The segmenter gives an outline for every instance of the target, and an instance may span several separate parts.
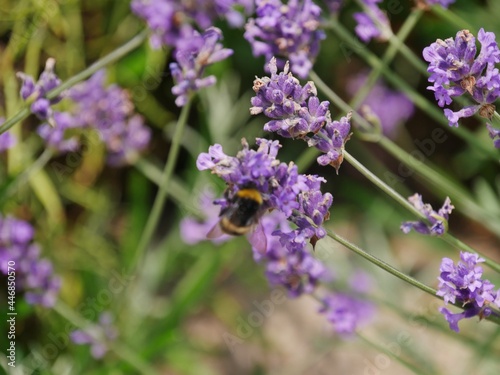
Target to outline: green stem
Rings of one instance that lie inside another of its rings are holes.
[[[450,197],[456,204],[461,206],[464,214],[479,223],[485,226],[493,232],[500,236],[500,218],[487,212],[472,199],[469,196],[464,189],[460,187],[458,183],[453,181],[443,173],[438,172],[436,167],[432,167],[423,163],[412,156],[402,149],[389,139],[382,136],[379,140],[380,145],[397,159],[406,165],[411,169],[415,171],[429,183]]]
[[[381,60],[383,64],[374,68],[373,68],[366,81],[350,102],[350,105],[356,110],[373,87],[382,72],[382,68],[387,66],[394,58],[401,47],[405,46],[404,41],[420,19],[424,11],[417,9],[411,13],[399,30],[396,36],[392,36],[390,40],[391,43],[385,52]]]
[[[411,212],[415,215],[422,219],[426,219],[425,215],[415,208],[408,200],[403,197],[374,174],[356,159],[350,154],[344,150],[344,159],[375,185],[392,198],[398,203],[406,209]]]
[[[114,343],[107,343],[108,348],[112,351],[125,362],[132,366],[142,374],[152,375],[156,375],[159,373],[135,353],[137,352],[133,350],[121,343],[116,342]],[[61,301],[57,301],[53,309],[60,315],[68,321],[72,323],[74,326],[84,330],[89,326],[93,324],[85,319],[71,308]],[[95,337],[93,331],[85,331],[95,339],[98,340],[102,340],[102,337]]]
[[[186,186],[173,175],[169,183],[168,188],[170,195],[178,204],[189,212],[192,215],[203,220],[204,216],[199,207],[194,204],[193,198]],[[162,170],[151,162],[143,158],[139,158],[134,164],[137,170],[152,182],[158,186],[160,186],[162,181]]]
[[[431,7],[431,11],[435,14],[440,17],[447,22],[452,24],[461,29],[467,29],[473,32],[476,28],[467,21],[459,16],[455,13],[438,5]]]
[[[87,78],[100,69],[113,62],[121,58],[142,44],[149,34],[147,29],[140,33],[123,45],[104,57],[97,61],[86,69],[70,78],[59,86],[48,93],[46,97],[49,99],[55,98],[65,90],[73,86],[79,82]],[[0,134],[5,132],[17,123],[29,116],[30,112],[29,107],[26,106],[13,116],[0,125]]]
[[[168,195],[168,188],[177,160],[179,154],[180,146],[184,129],[187,122],[188,116],[190,110],[192,99],[190,99],[182,109],[178,120],[176,126],[168,156],[164,169],[156,197],[150,214],[147,221],[136,251],[133,257],[133,261],[130,263],[130,267],[139,267],[139,263],[143,262],[144,254],[151,240],[160,217]]]
[[[435,297],[436,297],[437,290],[433,289],[432,287],[428,286],[398,270],[394,267],[382,260],[365,251],[342,237],[331,230],[327,229],[328,236],[346,247],[350,250],[354,252],[384,270],[400,279],[410,284]]]
[[[47,148],[38,158],[37,160],[21,173],[15,177],[15,178],[9,185],[6,190],[2,195],[0,199],[0,206],[8,198],[12,195],[18,190],[20,186],[24,185],[30,178],[33,175],[43,168],[46,165],[53,155],[52,149]]]
[[[424,214],[419,211],[409,202],[392,188],[375,175],[346,151],[344,151],[344,159],[384,192],[406,209],[421,219],[427,220]],[[485,259],[485,263],[497,272],[500,272],[500,265],[494,261],[475,250],[471,247],[448,233],[440,237],[455,247],[467,252],[471,252],[479,255]]]

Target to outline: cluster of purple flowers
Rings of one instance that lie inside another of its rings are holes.
[[[403,94],[393,90],[388,87],[380,80],[375,84],[362,103],[360,110],[361,114],[369,121],[373,120],[380,124],[383,134],[389,137],[395,136],[399,125],[409,119],[413,114],[415,109],[413,103]],[[361,73],[349,80],[347,87],[347,91],[353,96],[362,88],[366,81],[367,77],[367,73]]]
[[[9,149],[15,145],[17,141],[16,137],[11,133],[8,130],[7,132],[0,134],[0,153],[5,151]],[[0,125],[4,122],[4,118],[0,117]]]
[[[198,157],[197,166],[199,170],[210,170],[224,180],[228,185],[227,197],[214,201],[223,209],[228,206],[240,187],[250,184],[263,196],[262,211],[273,210],[273,214],[264,216],[260,222],[257,235],[248,237],[254,249],[254,258],[259,261],[266,261],[266,273],[271,284],[285,286],[291,296],[295,297],[303,293],[311,292],[319,280],[327,276],[324,266],[310,254],[307,248],[308,242],[314,242],[327,235],[322,227],[323,221],[329,217],[328,211],[332,203],[332,196],[328,193],[322,194],[319,189],[323,179],[316,176],[298,174],[297,165],[282,163],[276,158],[280,145],[278,141],[271,141],[263,139],[257,139],[258,150],[252,150],[246,141],[242,139],[243,149],[234,157],[225,154],[220,145],[211,146],[208,153],[203,153]],[[267,238],[263,249],[262,236]],[[288,222],[295,224],[295,229],[291,228]]]
[[[306,78],[319,51],[320,41],[325,38],[324,32],[319,28],[321,8],[309,0],[291,0],[284,4],[279,0],[257,0],[256,18],[249,19],[245,27],[246,30],[244,36],[251,44],[254,56],[264,55],[267,61],[274,56],[280,57],[278,63],[282,68],[286,60],[290,61],[292,71],[302,78]]]
[[[71,114],[64,113],[72,127],[95,130],[106,146],[108,153],[108,163],[112,165],[120,165],[132,161],[149,143],[151,136],[151,130],[145,126],[142,117],[134,113],[134,106],[127,91],[114,84],[105,87],[106,75],[104,70],[100,70],[86,81],[74,87],[67,95],[73,100],[76,106]]]
[[[449,197],[446,198],[444,204],[437,212],[433,210],[432,206],[429,204],[425,204],[422,200],[422,196],[418,194],[415,194],[407,199],[419,211],[426,216],[428,223],[421,221],[412,221],[404,222],[401,226],[401,230],[405,233],[409,233],[412,229],[419,233],[427,235],[435,235],[439,236],[445,234],[448,228],[448,218],[454,208]]]
[[[357,23],[355,31],[358,36],[363,42],[367,43],[372,39],[376,39],[379,41],[387,41],[390,37],[392,33],[389,20],[384,12],[379,8],[378,4],[382,2],[382,0],[362,0],[364,7],[364,12],[360,12],[354,13],[353,17]]]
[[[61,152],[74,151],[79,148],[78,129],[96,130],[100,138],[105,144],[108,151],[108,162],[112,165],[120,165],[131,161],[136,155],[148,145],[151,134],[150,129],[144,126],[142,117],[134,114],[134,107],[126,91],[115,85],[105,86],[106,75],[104,71],[99,71],[86,81],[74,87],[66,93],[66,97],[74,101],[74,109],[69,112],[60,112],[52,109],[51,105],[60,99],[49,101],[42,96],[61,82],[53,72],[53,59],[49,59],[45,70],[41,75],[39,80],[34,86],[32,77],[26,75],[22,73],[17,74],[22,78],[21,96],[26,100],[36,98],[32,105],[32,110],[38,117],[47,121],[39,126],[38,133],[45,141],[47,145]],[[34,109],[33,105],[38,102],[42,103]],[[73,131],[74,136],[67,136]],[[43,106],[44,110],[40,111]]]
[[[209,27],[201,36],[197,31],[193,31],[192,37],[175,52],[175,56],[176,62],[170,63],[170,68],[176,84],[172,89],[172,93],[178,97],[175,102],[178,107],[184,106],[187,102],[190,94],[197,91],[202,88],[214,85],[217,79],[213,76],[203,77],[203,73],[206,67],[212,64],[223,60],[229,57],[233,52],[232,50],[223,48],[219,42],[222,38],[222,33],[219,28]]]
[[[8,275],[8,266],[15,262],[13,267],[16,271],[16,289],[24,291],[26,301],[31,304],[40,305],[46,307],[51,307],[55,304],[61,283],[60,278],[53,274],[53,268],[51,262],[40,257],[40,247],[35,243],[33,243],[34,232],[34,228],[27,222],[10,217],[4,217],[0,215],[0,270],[4,275]]]
[[[108,343],[114,341],[118,336],[118,330],[112,325],[113,319],[110,313],[104,312],[99,317],[98,323],[96,325],[89,327],[84,330],[75,330],[70,335],[71,340],[76,344],[81,345],[91,345],[91,353],[92,357],[99,359],[103,357],[108,350]]]
[[[317,91],[313,82],[309,82],[302,86],[289,70],[288,62],[285,66],[283,72],[277,73],[276,59],[273,57],[268,65],[271,77],[255,78],[253,89],[256,94],[251,100],[250,114],[254,115],[262,113],[273,120],[265,123],[264,130],[274,132],[284,137],[305,139],[309,146],[314,146],[324,153],[316,159],[320,165],[332,165],[337,171],[343,160],[343,151],[346,143],[350,137],[350,113],[339,121],[332,121],[328,101],[320,102],[317,96]]]
[[[36,83],[32,77],[21,72],[17,72],[17,76],[22,80],[22,84],[20,92],[21,98],[31,104],[31,112],[35,114],[39,119],[51,122],[53,114],[51,106],[59,102],[62,98],[62,96],[58,96],[52,99],[46,98],[46,95],[61,84],[60,80],[54,72],[55,63],[55,59],[50,58],[46,61],[46,65],[44,70]]]
[[[482,279],[483,269],[477,264],[485,261],[476,254],[461,252],[460,255],[461,260],[456,264],[450,258],[443,258],[440,268],[439,285],[437,295],[443,297],[445,304],[452,303],[456,303],[461,304],[464,309],[463,312],[454,314],[444,307],[440,308],[440,312],[444,315],[451,329],[457,332],[459,331],[458,323],[461,319],[479,316],[481,319],[497,313],[492,307],[493,304],[500,309],[500,290],[494,291],[494,285],[488,280]]]
[[[243,9],[245,14],[250,14],[253,9],[253,1],[249,0],[183,0],[179,1],[169,0],[133,0],[131,3],[131,9],[135,14],[146,21],[152,33],[150,41],[154,48],[159,48],[162,46],[169,46],[178,49],[182,49],[184,44],[189,42],[195,30],[199,29],[203,30],[212,26],[217,18],[225,18],[231,26],[240,27],[243,25],[245,17],[237,8]]]
[[[226,155],[222,150],[222,146],[217,144],[209,148],[209,152],[200,154],[197,161],[198,170],[210,170],[221,178],[229,185],[227,194],[227,198],[216,200],[223,210],[227,207],[240,187],[251,185],[263,196],[262,210],[276,210],[282,212],[286,219],[294,223],[298,228],[288,232],[278,230],[272,234],[278,236],[289,251],[294,252],[304,249],[309,241],[323,238],[326,234],[321,226],[324,220],[330,216],[328,212],[333,199],[330,193],[321,194],[320,186],[324,179],[314,175],[300,175],[295,164],[282,163],[276,158],[278,151],[281,146],[278,141],[273,141],[257,138],[258,150],[252,150],[244,138],[242,141],[243,149],[234,157]]]
[[[451,126],[458,126],[459,118],[470,117],[476,113],[485,118],[491,119],[495,111],[494,101],[500,96],[500,72],[494,65],[500,62],[500,52],[493,32],[487,32],[480,28],[477,38],[482,48],[476,57],[476,38],[467,30],[462,30],[457,33],[455,38],[449,38],[443,41],[439,39],[423,50],[423,58],[430,63],[427,71],[431,74],[428,80],[434,85],[428,87],[429,90],[434,91],[439,107],[452,104],[452,98],[468,93],[477,104],[464,107],[456,112],[448,108],[443,110]]]
[[[230,25],[237,27],[242,26],[244,22],[244,16],[234,7],[243,7],[246,14],[253,10],[253,2],[249,0],[174,1],[170,0],[160,0],[156,1],[144,0],[133,0],[130,7],[134,13],[146,21],[151,32],[150,42],[155,49],[164,46],[173,47],[175,62],[170,64],[170,69],[175,82],[172,93],[177,96],[176,105],[180,107],[186,105],[190,93],[195,92],[202,88],[215,84],[216,80],[214,76],[203,77],[203,73],[206,67],[216,62],[223,60],[232,55],[233,51],[229,49],[223,49],[219,42],[222,38],[222,33],[219,28],[213,27],[214,20],[221,17],[227,19]],[[199,29],[204,30],[200,35]]]
[[[253,233],[247,238],[252,246],[254,260],[265,265],[265,273],[270,285],[284,287],[291,298],[315,292],[319,283],[331,281],[332,275],[322,262],[311,254],[308,244],[313,245],[327,234],[321,225],[329,218],[329,210],[333,199],[330,193],[321,194],[320,185],[326,180],[314,175],[303,175],[298,173],[296,165],[282,163],[276,158],[280,146],[279,142],[262,139],[257,139],[258,150],[252,150],[244,139],[243,148],[234,158],[225,154],[220,145],[211,146],[208,153],[203,153],[198,157],[197,166],[199,170],[210,170],[225,181],[228,186],[225,197],[214,201],[223,210],[230,205],[239,188],[251,185],[258,190],[263,200],[262,207],[267,213],[261,217]],[[366,306],[355,297],[350,297],[335,294],[325,297],[321,311],[334,325],[336,331],[342,333],[352,332],[365,317],[365,313],[356,310]],[[201,228],[207,233],[208,225],[185,221],[183,233],[185,241],[191,243],[200,239],[195,230]],[[207,222],[215,222],[207,218]]]

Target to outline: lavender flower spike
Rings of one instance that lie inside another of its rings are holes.
[[[428,224],[422,221],[411,221],[402,223],[401,230],[405,233],[409,233],[412,229],[422,234],[431,235],[442,235],[448,230],[448,217],[454,208],[449,197],[446,198],[444,204],[438,212],[434,211],[429,204],[424,204],[422,200],[422,196],[418,194],[415,194],[407,199],[412,205],[425,216],[430,224]]]
[[[264,55],[267,61],[274,56],[279,56],[278,64],[283,67],[286,60],[290,61],[292,71],[300,77],[306,78],[319,51],[320,41],[325,38],[324,32],[319,29],[321,8],[314,4],[312,0],[291,0],[284,4],[279,0],[257,0],[256,19],[249,19],[245,27],[246,30],[244,36],[251,44],[254,56]]]
[[[113,341],[118,337],[118,333],[115,327],[112,325],[113,321],[111,314],[109,312],[105,312],[100,315],[98,324],[90,327],[85,330],[75,330],[70,335],[71,340],[76,344],[81,345],[87,344],[91,346],[91,355],[96,359],[102,358],[108,350],[109,343]]]
[[[500,307],[499,291],[494,291],[494,285],[488,280],[482,278],[483,268],[477,264],[485,261],[476,254],[461,252],[460,255],[461,260],[456,265],[450,258],[443,258],[440,268],[439,285],[437,295],[443,297],[445,304],[452,303],[459,303],[464,307],[464,312],[454,314],[447,309],[443,307],[439,309],[449,323],[450,329],[459,332],[458,323],[461,319],[479,316],[481,319],[492,314],[494,310],[489,306],[493,305]]]
[[[439,39],[423,50],[423,58],[430,63],[427,71],[431,74],[428,80],[433,84],[427,88],[433,91],[440,107],[451,104],[453,97],[468,94],[477,104],[465,107],[455,112],[447,108],[444,111],[450,126],[458,126],[458,121],[464,117],[470,117],[476,113],[485,118],[491,119],[495,109],[494,102],[500,95],[500,72],[494,65],[500,62],[500,50],[495,39],[494,33],[480,29],[477,38],[481,45],[481,50],[476,57],[476,38],[467,30],[462,30],[457,33],[455,39],[449,38],[443,41]]]
[[[268,65],[271,77],[255,78],[253,88],[257,95],[251,98],[250,114],[254,115],[262,113],[272,119],[264,125],[264,130],[274,132],[284,137],[291,138],[298,138],[306,140],[309,146],[314,146],[326,154],[318,157],[318,164],[323,165],[332,165],[337,171],[343,160],[343,151],[346,143],[350,137],[350,113],[339,121],[332,121],[328,101],[320,102],[317,96],[316,87],[312,81],[302,86],[289,70],[289,64],[285,64],[283,72],[278,73],[277,60],[273,56]]]
[[[10,217],[4,217],[0,215],[0,272],[7,276],[8,272],[8,262],[14,262],[16,266],[17,275],[17,287],[25,292],[26,301],[30,304],[40,305],[46,307],[51,307],[55,304],[61,283],[60,278],[54,275],[52,264],[47,260],[40,257],[40,247],[35,243],[33,243],[34,229],[28,222]]]
[[[47,59],[45,68],[38,80],[35,84],[33,77],[18,71],[17,75],[22,81],[20,92],[21,98],[31,104],[31,112],[33,113],[42,120],[48,120],[52,125],[52,105],[58,103],[62,98],[62,96],[58,96],[50,100],[46,98],[46,94],[61,84],[60,79],[54,74],[55,60],[54,58]]]
[[[189,39],[186,39],[181,49],[180,47],[175,54],[176,62],[170,64],[170,69],[176,83],[171,92],[178,97],[175,101],[177,106],[182,107],[187,103],[190,94],[197,91],[202,88],[214,85],[217,79],[213,76],[203,77],[204,70],[207,66],[225,59],[231,55],[233,51],[229,49],[224,49],[218,41],[222,39],[222,33],[220,29],[213,27],[209,27],[201,36],[198,32],[194,31]]]
[[[353,18],[356,20],[357,24],[355,31],[358,36],[363,42],[367,43],[372,39],[376,39],[380,41],[387,41],[390,37],[392,33],[389,20],[384,12],[376,5],[383,0],[362,0],[363,5],[364,3],[365,12],[359,13],[354,13]]]

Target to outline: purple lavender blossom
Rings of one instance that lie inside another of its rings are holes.
[[[131,9],[135,14],[146,21],[152,33],[150,40],[151,45],[156,49],[165,46],[174,47],[181,50],[183,46],[191,37],[195,29],[205,29],[213,26],[214,22],[217,18],[225,18],[231,27],[241,27],[244,22],[244,15],[235,8],[242,8],[245,14],[250,14],[253,10],[253,2],[249,0],[197,0],[193,1],[183,0],[179,1],[169,0],[133,0],[131,3]]]
[[[326,5],[328,9],[332,15],[337,14],[341,11],[340,10],[344,4],[344,0],[325,0]]]
[[[490,138],[493,140],[495,148],[500,148],[500,129],[496,129],[491,126],[492,125],[488,123],[486,124],[489,134]]]
[[[374,306],[371,302],[343,293],[333,293],[322,299],[323,305],[319,312],[325,314],[327,319],[333,326],[336,332],[340,334],[347,335],[354,333],[359,326],[365,324],[374,315]]]
[[[447,108],[444,111],[450,126],[457,126],[460,118],[469,117],[478,112],[480,116],[491,119],[496,107],[492,104],[500,94],[500,72],[494,65],[500,62],[500,51],[496,42],[494,33],[480,29],[477,38],[482,48],[476,57],[476,38],[467,30],[462,30],[457,33],[455,39],[449,38],[443,41],[439,39],[423,50],[423,58],[430,63],[427,71],[431,74],[428,80],[434,85],[427,88],[434,92],[438,105],[443,107],[452,103],[452,97],[464,95],[466,92],[478,104],[465,107],[459,111],[455,112]]]
[[[26,301],[31,304],[40,305],[46,307],[51,307],[55,304],[61,283],[60,278],[54,275],[52,265],[48,260],[40,258],[40,249],[38,245],[32,242],[34,234],[34,228],[27,222],[10,217],[4,217],[0,215],[0,271],[7,276],[9,262],[14,262],[17,275],[17,282],[16,287],[25,292]]]
[[[264,55],[267,62],[274,56],[279,56],[278,64],[283,67],[286,60],[290,61],[292,71],[302,78],[306,78],[319,51],[320,41],[325,38],[324,32],[319,29],[321,9],[310,0],[292,0],[285,4],[278,0],[257,0],[256,19],[251,18],[245,26],[246,30],[244,36],[251,44],[254,56]]]
[[[176,84],[172,89],[172,93],[177,96],[175,102],[177,106],[182,107],[187,103],[190,94],[197,91],[202,88],[215,84],[216,80],[215,76],[203,77],[204,70],[207,66],[225,59],[231,55],[233,51],[229,49],[224,49],[219,42],[222,38],[222,33],[219,28],[209,27],[201,36],[198,32],[194,31],[189,39],[179,48],[175,54],[176,62],[170,64],[170,69]]]
[[[13,147],[17,142],[17,140],[15,136],[11,133],[7,131],[7,132],[0,134],[0,153],[5,151]],[[4,118],[0,117],[0,124],[4,123]]]
[[[46,62],[45,69],[41,74],[38,81],[35,84],[33,77],[18,71],[17,76],[22,80],[22,84],[20,92],[21,98],[31,104],[31,112],[33,113],[42,120],[50,120],[52,116],[52,105],[57,103],[62,99],[62,95],[49,100],[46,97],[47,93],[60,85],[61,81],[54,73],[55,59],[49,58]]]
[[[272,120],[264,124],[264,130],[275,132],[284,137],[293,138],[300,138],[306,140],[309,146],[314,146],[326,154],[317,158],[319,165],[332,165],[337,171],[343,160],[343,151],[346,143],[350,137],[350,114],[338,121],[332,121],[328,101],[319,102],[314,82],[309,82],[302,86],[289,70],[288,62],[285,66],[283,72],[277,73],[276,59],[273,57],[268,65],[271,77],[255,78],[253,89],[257,95],[251,98],[252,106],[249,111],[253,115],[263,113]]]
[[[83,330],[75,330],[70,335],[71,340],[76,344],[81,345],[91,345],[91,354],[93,358],[98,359],[102,358],[108,350],[109,343],[115,340],[118,336],[118,330],[112,325],[113,319],[109,312],[104,312],[99,317],[98,323]]]
[[[228,185],[228,190],[225,197],[216,201],[223,209],[231,202],[239,187],[251,184],[259,191],[263,199],[263,210],[271,209],[282,212],[289,221],[296,224],[297,228],[290,232],[285,233],[278,230],[272,235],[287,238],[286,246],[289,251],[294,252],[304,247],[308,241],[314,241],[324,237],[326,233],[322,228],[323,221],[329,217],[328,211],[333,200],[329,193],[323,194],[318,189],[324,180],[316,176],[308,176],[299,174],[296,165],[282,163],[276,158],[278,150],[281,146],[278,141],[271,141],[263,139],[257,139],[258,150],[251,150],[246,140],[242,140],[243,149],[235,157],[227,156],[220,145],[211,146],[208,153],[200,154],[197,161],[197,166],[199,170],[209,169],[224,180]]]
[[[465,310],[461,313],[454,314],[447,309],[443,307],[439,309],[449,323],[451,329],[457,332],[459,331],[458,323],[461,319],[479,316],[481,319],[492,314],[491,303],[500,308],[499,291],[494,291],[494,285],[488,280],[482,278],[483,268],[477,264],[485,261],[476,254],[461,252],[460,255],[461,260],[456,265],[450,258],[443,258],[440,268],[439,284],[437,295],[443,297],[445,304],[452,303],[458,303],[462,305]]]
[[[376,5],[383,0],[362,0],[365,12],[354,13],[353,17],[357,23],[355,31],[358,36],[363,42],[367,43],[372,39],[376,39],[380,41],[387,41],[391,35],[391,29],[389,20],[384,12]]]
[[[429,224],[422,221],[410,221],[402,223],[401,229],[405,234],[409,233],[412,229],[419,233],[429,235],[435,235],[439,236],[445,234],[448,228],[448,218],[454,208],[448,196],[443,205],[438,212],[433,210],[430,204],[423,204],[422,197],[420,194],[415,194],[407,199],[408,201],[427,218]]]
[[[394,137],[399,125],[409,119],[414,114],[414,105],[404,94],[392,90],[379,79],[375,84],[362,103],[361,111],[365,118],[376,116],[381,126],[383,134],[389,137]],[[349,80],[347,87],[349,94],[353,96],[363,87],[367,79],[367,73],[361,73]]]
[[[75,106],[71,112],[54,112],[54,122],[56,126],[52,127],[48,124],[42,124],[37,131],[47,144],[62,152],[75,150],[80,146],[77,137],[67,138],[67,129],[81,129],[96,130],[100,138],[105,144],[108,151],[108,163],[115,166],[125,164],[134,160],[139,152],[145,149],[149,142],[151,135],[150,129],[144,125],[142,117],[134,114],[134,107],[127,92],[116,85],[105,86],[106,75],[104,70],[97,72],[86,81],[77,85],[69,91],[68,97],[74,101]]]

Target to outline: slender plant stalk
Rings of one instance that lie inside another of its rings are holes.
[[[404,198],[392,188],[375,175],[346,151],[344,151],[344,159],[348,162],[374,184],[406,209],[421,219],[427,220],[427,218]],[[445,241],[458,248],[464,251],[476,253],[485,259],[485,263],[489,265],[493,269],[498,272],[500,272],[500,265],[494,261],[475,250],[458,239],[457,239],[448,233],[442,237]]]
[[[105,66],[118,60],[142,44],[148,35],[148,30],[143,30],[143,31],[123,45],[91,65],[87,68],[69,79],[56,88],[52,90],[47,94],[47,98],[50,99],[54,98],[59,95],[65,90],[72,87],[79,82],[87,78],[97,71]],[[30,112],[29,107],[25,105],[20,111],[0,125],[0,134],[5,132],[17,123],[29,116]]]
[[[409,15],[395,37],[391,38],[391,44],[386,50],[381,60],[382,64],[372,69],[366,81],[350,102],[351,107],[357,109],[373,87],[382,72],[382,67],[386,66],[393,60],[397,53],[405,44],[403,43],[420,19],[423,13],[421,9],[416,9]]]
[[[142,262],[144,257],[144,254],[151,240],[159,220],[168,195],[168,187],[177,161],[184,129],[187,122],[188,116],[190,110],[192,99],[190,99],[186,105],[182,108],[173,137],[167,160],[163,171],[161,180],[155,200],[150,214],[147,221],[136,251],[133,256],[133,260],[130,264],[130,267],[138,268]]]
[[[127,363],[137,370],[142,374],[151,375],[156,375],[159,373],[154,369],[150,365],[135,353],[138,353],[120,342],[111,342],[107,344],[108,348],[112,351],[125,362]],[[78,313],[61,301],[57,301],[53,309],[60,315],[68,321],[72,323],[74,326],[84,330],[93,323],[89,322]],[[103,339],[102,338],[94,336],[94,332],[90,331],[84,331],[97,340]]]
[[[436,290],[431,287],[424,284],[412,277],[405,274],[389,264],[362,249],[329,229],[327,229],[328,236],[346,247],[357,254],[391,274],[404,281],[410,284],[435,297],[436,297],[437,290]]]
[[[400,352],[399,355],[397,355],[386,348],[374,342],[359,332],[356,332],[356,335],[369,346],[380,352],[384,353],[390,357],[394,359],[413,373],[420,375],[426,375],[429,373],[424,371],[424,370],[418,367],[414,364],[403,358],[402,357]]]

